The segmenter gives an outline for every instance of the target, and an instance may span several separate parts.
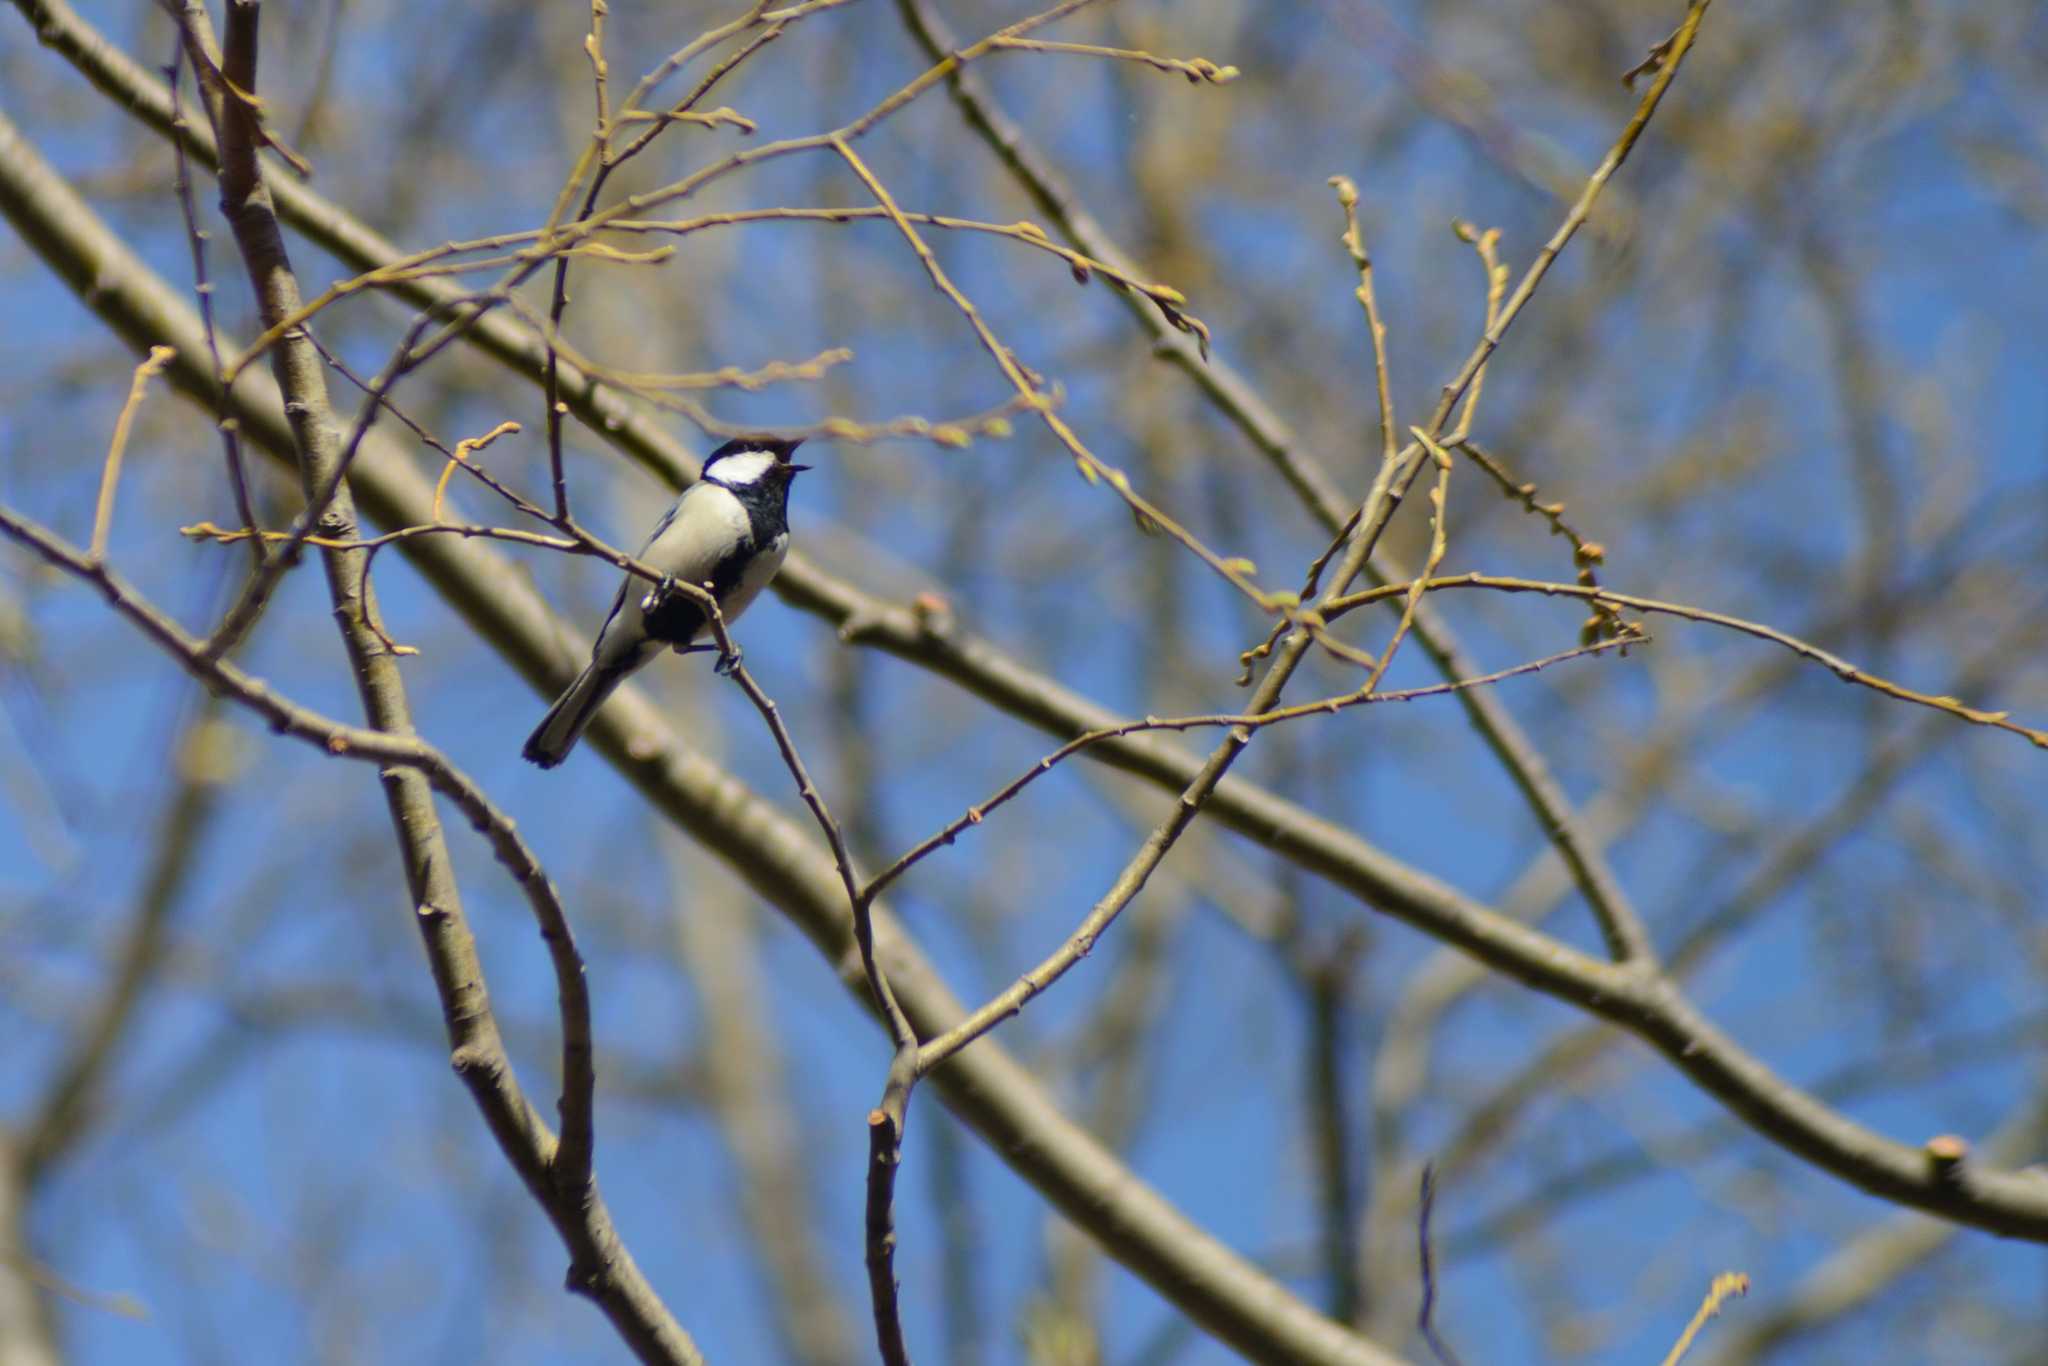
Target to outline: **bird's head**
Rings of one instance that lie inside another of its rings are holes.
[[[750,435],[726,442],[706,456],[700,476],[730,487],[746,486],[764,480],[775,480],[786,484],[811,466],[791,462],[790,457],[803,439],[788,439],[766,435]]]

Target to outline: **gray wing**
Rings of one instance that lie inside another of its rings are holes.
[[[593,645],[594,661],[606,662],[607,655],[624,653],[623,641],[614,637],[614,628],[619,619],[629,592],[640,581],[635,574],[625,573],[606,616],[601,624]],[[688,499],[705,487],[701,482],[691,486],[672,502],[638,550],[635,557],[647,564],[650,552],[663,533],[669,530]],[[612,648],[607,650],[608,637]]]
[[[703,488],[704,484],[700,482],[692,485],[673,501],[643,543],[636,557],[644,559],[663,533],[671,527],[685,502]]]
[[[703,516],[705,500],[733,502],[733,512],[743,520],[745,515],[731,495],[714,484],[700,482],[690,487],[673,503],[649,535],[636,556],[642,563],[688,583],[699,583],[713,574],[725,549],[729,518]],[[648,638],[646,618],[640,604],[652,586],[629,572],[623,579],[594,645],[593,658],[606,665],[622,664],[634,656],[651,656],[660,646]],[[693,507],[698,512],[694,522],[703,526],[686,536],[677,533],[680,518]]]

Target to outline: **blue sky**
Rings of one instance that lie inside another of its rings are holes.
[[[1778,46],[1759,17],[1720,6],[1605,216],[1562,260],[1495,363],[1477,433],[1609,548],[1603,582],[1766,620],[1940,692],[1968,659],[1988,659],[1985,700],[2042,725],[2048,696],[2039,664],[2048,263],[2020,174],[1988,175],[1968,155],[1987,141],[2023,146],[2040,21],[1934,7],[1925,66],[1899,72],[1884,56],[1901,31],[1807,16]],[[35,1193],[33,1254],[68,1283],[134,1299],[141,1316],[60,1306],[65,1347],[77,1361],[616,1361],[623,1352],[600,1316],[560,1291],[563,1256],[451,1075],[372,771],[327,759],[228,715],[237,774],[192,846],[169,955],[119,1056],[104,1119]],[[1150,270],[1188,290],[1219,354],[1269,397],[1352,496],[1363,491],[1376,443],[1368,355],[1326,176],[1359,180],[1404,422],[1416,420],[1471,344],[1480,275],[1453,217],[1502,227],[1518,273],[1561,206],[1437,111],[1338,2],[1260,20],[1232,5],[1127,5],[1056,36],[1236,61],[1247,75],[1198,91],[1170,76],[1023,53],[990,62],[1003,100]],[[395,553],[378,557],[378,587],[422,730],[495,795],[528,833],[567,897],[591,967],[603,1056],[599,1176],[635,1258],[714,1361],[774,1361],[785,1351],[738,1201],[736,1164],[698,1099],[703,1002],[677,961],[677,917],[741,915],[788,1080],[818,1241],[863,1347],[860,1122],[880,1089],[886,1043],[806,942],[701,849],[681,848],[594,752],[542,774],[518,761],[518,744],[544,705]],[[1853,1062],[1898,1066],[1840,1103],[1903,1141],[1983,1135],[2039,1083],[2040,760],[2024,741],[1951,725],[1865,819],[1749,921],[1691,982],[1695,1000],[1786,1076],[1817,1083]],[[1719,1108],[1634,1044],[1613,1049],[1595,1079],[1547,1091],[1492,1158],[1439,1197],[1441,1311],[1469,1361],[1654,1359],[1682,1326],[1712,1274],[1741,1268],[1756,1280],[1753,1313],[1890,1210],[1742,1132],[1706,1158],[1663,1162],[1661,1144]],[[1089,1074],[1074,1062],[1099,1010],[1128,989],[1136,917],[1169,925],[1127,1161],[1187,1214],[1319,1296],[1314,1170],[1301,1113],[1307,1043],[1298,981],[1221,912],[1234,887],[1292,900],[1314,943],[1362,930],[1346,1037],[1355,1122],[1395,1003],[1435,946],[1233,836],[1205,835],[1102,949],[998,1035],[1085,1114]],[[976,632],[1105,705],[1230,705],[1234,658],[1263,624],[1244,603],[1076,477],[1041,428],[959,452],[914,441],[823,447],[791,521],[825,568],[895,600],[934,588]],[[0,1013],[21,1045],[0,1073],[0,1114],[18,1118],[36,1095],[139,895],[198,691],[82,590],[0,555],[0,607],[25,626],[0,683]],[[710,368],[853,347],[856,360],[818,385],[719,396],[735,422],[978,412],[1004,396],[1001,377],[886,228],[771,225],[694,238],[660,273],[580,276],[571,337],[624,367]],[[582,14],[343,10],[314,185],[410,246],[538,222],[574,153],[589,106],[555,94]],[[1103,456],[1266,583],[1291,586],[1323,540],[1244,442],[1157,363],[1110,293],[1009,242],[940,236],[935,247],[1025,361],[1064,385],[1065,413]],[[1611,853],[1661,945],[1672,945],[1758,877],[1774,839],[1821,817],[1869,778],[1880,739],[1924,721],[1813,669],[1708,713],[1679,775],[1628,812]],[[874,654],[772,599],[745,619],[747,662],[781,703],[829,798],[855,809],[893,852],[984,796],[1053,746],[940,679]],[[1373,709],[1267,737],[1242,768],[1377,845],[1480,898],[1500,898],[1542,846],[1542,834],[1451,703]],[[941,853],[897,890],[895,906],[963,996],[980,998],[1057,944],[1126,859],[1165,801],[1072,765]],[[130,362],[11,235],[0,235],[0,497],[81,541]],[[942,1214],[964,1208],[976,1230],[972,1316],[986,1361],[1017,1360],[1048,1266],[1045,1203],[972,1138],[961,1146],[963,1198],[936,1189],[946,1125],[929,1092],[919,1096],[901,1185],[899,1274],[913,1350],[944,1360]],[[1627,116],[1615,80],[1669,15],[1540,20],[1493,4],[1393,22],[1577,174]],[[1577,801],[1592,802],[1693,698],[1725,691],[1769,659],[1768,647],[1679,621],[1627,660],[1581,661],[1502,693]],[[190,283],[164,148],[31,42],[18,14],[0,23],[0,106],[175,286]],[[239,552],[193,544],[177,528],[230,519],[205,414],[152,393],[121,486],[116,561],[164,607],[202,624],[228,594]],[[2038,1326],[2039,1250],[1964,1231],[1924,1273],[1786,1359],[1994,1359],[2001,1334]],[[873,102],[916,68],[887,7],[851,5],[781,39],[713,101],[761,124],[757,139],[811,131]],[[1445,1020],[1405,1135],[1418,1157],[1555,1035],[1580,1023],[1566,1007],[1496,982]],[[451,822],[451,844],[486,968],[522,1077],[549,1097],[554,984],[522,901],[474,835]],[[938,95],[862,144],[905,205],[1009,221],[1034,215]],[[648,684],[691,743],[792,813],[796,795],[758,718],[701,661],[663,661]],[[351,721],[358,713],[316,574],[286,584],[244,662],[296,700]],[[527,426],[487,455],[494,472],[543,487],[537,394],[474,362],[450,364],[405,391],[451,441],[512,416]],[[1450,568],[1568,579],[1564,546],[1464,469],[1452,484]],[[1568,647],[1584,612],[1554,603],[1446,594],[1445,612],[1489,668]],[[1458,1241],[1553,1174],[1614,1151],[1647,1153],[1646,1175],[1562,1206],[1539,1237]],[[579,515],[632,542],[668,494],[583,433],[570,443]],[[297,131],[319,72],[326,5],[272,6],[264,93]],[[699,207],[860,202],[859,186],[825,158],[789,158],[704,197]],[[1839,262],[1876,373],[1877,415],[1861,430],[1834,354],[1811,253]],[[1897,488],[1904,532],[1883,560],[1894,591],[1853,604],[1858,460]],[[1102,1281],[1105,1359],[1133,1361],[1177,1316],[1112,1266]],[[511,550],[553,603],[587,629],[612,591],[611,571]],[[621,76],[693,32],[702,15],[620,7],[611,47]],[[363,299],[338,310],[322,339],[374,370],[406,316]],[[83,10],[142,62],[169,51],[161,19],[102,4]],[[247,294],[217,223],[210,254],[226,328],[251,332]],[[680,129],[632,188],[677,174],[731,135]],[[1928,1046],[2009,1029],[2004,1045],[1914,1067]],[[1574,944],[1596,939],[1576,897],[1550,923]],[[314,286],[346,272],[310,245],[292,245]],[[1413,560],[1424,534],[1415,505],[1389,542]],[[849,737],[866,737],[877,767],[864,794]],[[979,6],[954,17],[963,29],[1023,12]],[[1390,686],[1434,681],[1411,650]],[[421,126],[453,147],[415,163]],[[483,491],[457,487],[473,515],[496,515]],[[1204,1339],[1173,1360],[1225,1361]]]

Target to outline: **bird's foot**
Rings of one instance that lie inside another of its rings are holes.
[[[678,644],[673,647],[674,652],[679,655],[716,652],[719,657],[714,666],[714,671],[722,676],[730,677],[741,667],[744,653],[735,641],[729,652],[715,643],[708,643]]]
[[[641,600],[640,607],[643,614],[651,615],[678,593],[678,582],[672,574],[664,574]]]

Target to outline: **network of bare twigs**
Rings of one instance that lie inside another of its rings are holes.
[[[1207,544],[1165,497],[1107,461],[1063,410],[1061,382],[1023,361],[929,245],[935,233],[978,233],[1120,293],[1161,337],[1207,365],[1212,335],[1184,294],[1060,223],[982,221],[903,204],[862,140],[913,102],[939,91],[973,106],[972,67],[1014,52],[1034,61],[1112,60],[1215,87],[1239,74],[1216,61],[1035,36],[1091,3],[1071,0],[956,47],[914,0],[902,0],[932,59],[917,76],[841,126],[719,153],[655,188],[608,194],[614,175],[674,130],[747,139],[758,127],[743,110],[703,107],[722,82],[788,30],[849,0],[761,1],[683,44],[615,100],[605,45],[606,5],[596,0],[585,43],[594,111],[590,133],[544,222],[383,258],[301,299],[297,285],[263,298],[263,331],[236,348],[206,319],[202,355],[158,345],[137,366],[105,455],[92,526],[84,549],[2,508],[0,530],[84,583],[191,672],[277,729],[334,754],[412,771],[484,834],[530,902],[562,986],[561,1134],[548,1131],[496,1055],[490,1080],[471,1082],[495,1135],[561,1229],[575,1265],[571,1283],[598,1299],[636,1349],[656,1359],[695,1360],[687,1335],[631,1266],[594,1191],[590,1005],[568,913],[533,853],[477,783],[403,724],[402,682],[376,665],[415,651],[391,638],[375,613],[370,574],[383,547],[454,537],[598,559],[657,584],[661,576],[589,532],[575,514],[565,431],[592,393],[609,388],[717,434],[740,430],[716,415],[718,394],[819,381],[853,356],[843,345],[758,367],[654,374],[617,365],[565,338],[572,272],[662,270],[692,236],[769,221],[818,227],[885,221],[1009,389],[1000,406],[952,416],[834,417],[791,433],[851,442],[903,439],[960,449],[1038,423],[1084,478],[1123,503],[1138,528],[1167,538],[1270,619],[1270,634],[1239,658],[1251,696],[1237,709],[1081,724],[1043,758],[873,872],[864,873],[770,690],[741,664],[731,677],[757,711],[832,856],[864,982],[895,1050],[871,1113],[865,1252],[878,1342],[885,1361],[907,1362],[894,1268],[893,1193],[912,1090],[1055,984],[1096,945],[1201,814],[1224,805],[1231,765],[1268,728],[1322,724],[1353,709],[1471,692],[1577,660],[1655,648],[1640,619],[1656,614],[1763,639],[1861,689],[2048,746],[2048,731],[1891,680],[1767,623],[1616,590],[1599,581],[1607,551],[1476,438],[1489,363],[1661,106],[1696,40],[1710,0],[1693,0],[1678,28],[1629,79],[1648,79],[1633,113],[1551,237],[1516,277],[1496,232],[1457,225],[1481,263],[1478,337],[1424,419],[1404,427],[1395,414],[1387,339],[1353,182],[1332,178],[1370,349],[1381,459],[1371,489],[1355,505],[1317,506],[1312,476],[1294,475],[1331,538],[1305,558],[1298,589],[1269,587],[1249,558]],[[988,999],[939,1026],[901,999],[875,943],[878,897],[969,832],[993,839],[1004,808],[1038,778],[1078,753],[1132,750],[1133,736],[1221,730],[1208,759],[1173,780],[1180,798],[1062,943]],[[1598,961],[1491,912],[1449,899],[1397,911],[1478,959],[1644,1036],[1739,1113],[1808,1158],[1903,1203],[2028,1237],[2048,1237],[2048,1204],[2032,1187],[1994,1171],[1961,1182],[1769,1076],[1693,1010],[1571,808],[1510,733],[1497,746],[1591,907],[1611,961]],[[225,475],[240,524],[183,527],[195,541],[248,545],[253,565],[235,601],[203,640],[183,632],[116,571],[110,532],[135,415],[154,379],[182,368],[230,414],[238,378],[275,365],[291,411],[331,416],[321,367],[361,392],[354,416],[301,443],[305,506],[287,527],[259,526],[233,424],[224,422]],[[372,725],[353,727],[290,703],[228,658],[307,549],[331,556],[357,610],[351,622]],[[401,399],[408,380],[459,344],[480,344],[509,317],[533,339],[550,488],[522,489],[491,471],[490,451],[529,432],[511,417],[447,445]],[[1394,691],[1381,685],[1438,594],[1473,591],[1575,597],[1590,611],[1576,643],[1521,663]],[[220,42],[202,11],[185,10],[170,90],[189,71],[214,134],[224,194],[270,213],[262,149],[303,170],[267,122],[255,75],[254,6],[235,6]],[[1452,491],[1486,481],[1569,545],[1570,583],[1452,570]],[[385,414],[441,458],[427,519],[364,535],[348,495],[351,472]],[[873,203],[781,206],[667,218],[710,187],[782,158],[830,157],[854,177]],[[419,307],[374,375],[358,375],[318,340],[329,309],[372,291]],[[1356,585],[1384,561],[1382,537],[1419,482],[1429,533],[1423,565],[1370,587]],[[421,920],[439,981],[454,982],[475,955],[446,896],[420,894]],[[1288,1316],[1191,1306],[1243,1342],[1261,1332],[1296,1345],[1316,1334]],[[1282,695],[1312,650],[1357,673],[1355,688],[1288,704]],[[459,473],[505,509],[504,522],[447,519],[446,494]],[[270,237],[237,237],[252,273],[287,271],[273,217]],[[1370,644],[1359,607],[1392,607],[1392,627]],[[738,653],[708,593],[680,585],[703,602],[721,651]],[[1719,1282],[1685,1341],[1736,1287]],[[548,304],[536,308],[524,287],[548,271]],[[473,1032],[463,1043],[482,1059],[494,1043]],[[197,221],[181,161],[181,194],[188,223]],[[695,84],[671,98],[668,84],[695,72]],[[842,629],[877,629],[878,611]]]

